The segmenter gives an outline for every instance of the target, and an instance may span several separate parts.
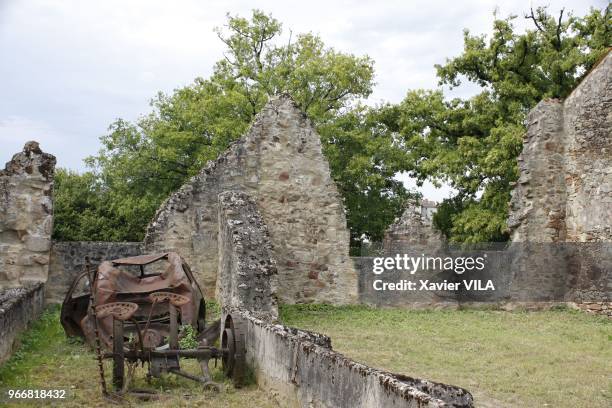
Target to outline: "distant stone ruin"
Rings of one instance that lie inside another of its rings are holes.
[[[148,228],[145,240],[145,252],[176,251],[182,254],[197,274],[197,278],[209,297],[214,295],[218,265],[218,194],[227,190],[245,191],[254,197],[263,218],[268,227],[279,274],[278,296],[285,303],[325,302],[339,304],[355,303],[357,299],[357,275],[349,255],[349,235],[342,200],[331,177],[328,162],[322,153],[320,139],[309,120],[288,95],[272,98],[257,116],[249,131],[216,160],[209,163],[201,172],[186,183],[163,204]]]
[[[43,153],[37,142],[32,141],[25,144],[22,152],[15,154],[4,170],[0,170],[0,290],[12,287],[20,287],[47,280],[53,223],[53,203],[52,199],[53,181],[56,158],[51,154]]]
[[[428,200],[412,200],[408,202],[402,216],[394,222],[385,232],[383,243],[383,248],[385,253],[391,253],[408,248],[420,247],[429,251],[440,249],[444,244],[445,239],[443,235],[434,228],[432,220],[436,209],[435,202]]]

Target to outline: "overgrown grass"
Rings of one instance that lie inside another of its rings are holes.
[[[110,404],[103,398],[100,390],[98,369],[94,353],[80,341],[66,337],[59,322],[59,308],[55,307],[45,311],[40,319],[27,331],[21,337],[21,346],[5,364],[0,367],[0,388],[29,389],[68,389],[71,395],[61,406],[78,407],[104,407]],[[144,403],[127,400],[128,406],[133,405],[152,407],[218,406],[223,407],[273,407],[277,406],[269,396],[254,385],[236,390],[229,380],[224,380],[220,367],[213,368],[215,362],[211,362],[212,373],[214,381],[223,382],[224,390],[220,393],[202,390],[201,386],[193,381],[172,375],[165,376],[161,379],[153,379],[150,385],[145,383],[146,368],[137,368],[134,387],[155,389],[161,398],[157,401]],[[187,371],[196,374],[201,373],[196,360],[181,360],[181,367]],[[104,365],[108,387],[110,388],[112,366],[108,360]],[[19,407],[42,405],[35,402],[14,404]]]
[[[608,319],[569,310],[556,310],[540,312],[513,312],[464,310],[412,311],[393,309],[375,309],[362,306],[335,307],[322,305],[295,305],[281,307],[281,318],[285,324],[320,332],[331,336],[334,349],[358,361],[391,371],[465,387],[474,394],[478,406],[497,407],[612,407],[612,322]]]

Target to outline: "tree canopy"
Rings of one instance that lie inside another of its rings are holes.
[[[63,171],[57,172],[54,238],[68,240],[142,240],[145,228],[163,200],[243,134],[270,96],[288,91],[316,125],[333,176],[343,197],[353,246],[358,246],[363,239],[381,240],[385,229],[401,212],[406,198],[411,194],[395,176],[406,171],[419,182],[448,183],[457,194],[440,204],[433,223],[454,242],[502,241],[507,239],[506,220],[511,187],[518,177],[516,159],[521,150],[527,112],[543,98],[564,98],[611,45],[609,7],[578,17],[562,12],[557,16],[550,15],[544,7],[529,11],[524,17],[530,20],[531,28],[519,33],[513,25],[518,16],[495,18],[491,36],[464,33],[464,49],[460,54],[435,67],[441,88],[433,90],[410,90],[400,103],[368,106],[364,103],[373,90],[374,64],[370,57],[348,54],[326,46],[320,37],[311,33],[282,36],[282,24],[270,15],[256,9],[249,18],[227,15],[227,24],[215,30],[226,49],[209,78],[196,78],[193,83],[168,94],[160,93],[151,101],[152,111],[134,123],[119,119],[112,123],[107,134],[101,137],[102,150],[85,161],[91,171],[81,174]],[[467,82],[480,86],[480,92],[470,98],[450,98],[443,89],[462,87]]]
[[[434,218],[435,225],[454,241],[467,242],[499,241],[508,239],[506,223],[511,187],[518,177],[518,172],[516,159],[521,150],[527,112],[544,98],[562,98],[571,92],[583,76],[608,50],[612,42],[609,7],[604,10],[593,10],[584,17],[566,16],[563,9],[557,17],[548,14],[546,8],[531,9],[525,16],[534,26],[523,33],[517,33],[513,25],[517,16],[494,20],[492,35],[474,35],[465,29],[463,53],[436,67],[440,85],[456,88],[466,81],[479,85],[482,91],[469,99],[446,98],[441,91],[411,90],[400,104],[397,119],[401,133],[406,143],[407,160],[412,164],[411,175],[422,181],[446,182],[458,192],[453,197],[445,201]]]

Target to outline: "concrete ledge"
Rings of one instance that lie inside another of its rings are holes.
[[[319,334],[291,328],[277,324],[268,323],[255,317],[247,311],[230,311],[233,320],[240,319],[245,322],[246,332],[245,336],[247,364],[254,372],[258,385],[272,394],[282,407],[332,407],[336,408],[373,407],[473,407],[473,399],[470,393],[463,388],[417,379],[372,368],[352,360],[332,350],[329,338]]]
[[[0,364],[4,363],[11,355],[14,350],[15,342],[19,334],[26,329],[31,322],[39,317],[44,307],[44,286],[41,282],[32,286],[19,288],[8,289],[0,292]]]

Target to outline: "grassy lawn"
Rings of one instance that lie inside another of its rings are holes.
[[[281,315],[283,322],[292,326],[314,330],[330,335],[335,349],[354,359],[379,368],[465,387],[474,394],[478,407],[612,407],[612,321],[568,310],[539,312],[455,311],[410,311],[395,309],[373,309],[359,306],[337,307],[318,305],[282,306]],[[66,338],[59,323],[59,308],[46,310],[41,319],[22,336],[20,349],[0,369],[0,388],[68,388],[72,396],[61,406],[109,406],[100,394],[97,366],[93,353],[83,343]],[[138,368],[136,386],[159,391],[160,400],[142,404],[149,407],[177,406],[276,407],[272,399],[254,385],[238,390],[225,380],[223,393],[205,392],[194,382],[171,375],[147,385],[144,380],[145,368]],[[184,367],[190,372],[199,373],[194,361]],[[213,369],[215,381],[223,381],[220,371]],[[111,364],[106,362],[105,370],[110,383]]]
[[[37,389],[65,388],[70,390],[72,396],[61,406],[80,407],[106,407],[110,404],[102,398],[99,383],[99,376],[94,353],[82,343],[66,337],[59,322],[59,308],[53,308],[46,311],[40,320],[22,336],[20,349],[0,369],[0,388]],[[195,382],[172,375],[167,376],[160,380],[154,380],[150,386],[144,380],[146,367],[137,369],[135,386],[158,390],[160,397],[158,401],[141,404],[148,407],[167,407],[210,406],[242,408],[246,406],[261,407],[273,407],[277,406],[269,396],[254,385],[238,390],[234,389],[229,381],[224,381],[224,391],[217,393],[209,391],[204,392]],[[188,364],[181,364],[186,371],[199,374],[199,368],[195,360],[185,360]],[[105,362],[106,382],[110,384],[112,366],[109,362]],[[212,369],[215,381],[223,382],[219,361],[218,369]],[[30,404],[18,403],[15,407],[41,406],[35,403]]]
[[[320,332],[331,336],[333,348],[354,359],[378,368],[464,387],[472,392],[478,406],[495,407],[612,407],[612,323],[609,319],[567,310],[539,312],[459,311],[411,311],[395,309],[374,309],[360,306],[336,307],[318,305],[282,306],[281,317],[285,324]]]

